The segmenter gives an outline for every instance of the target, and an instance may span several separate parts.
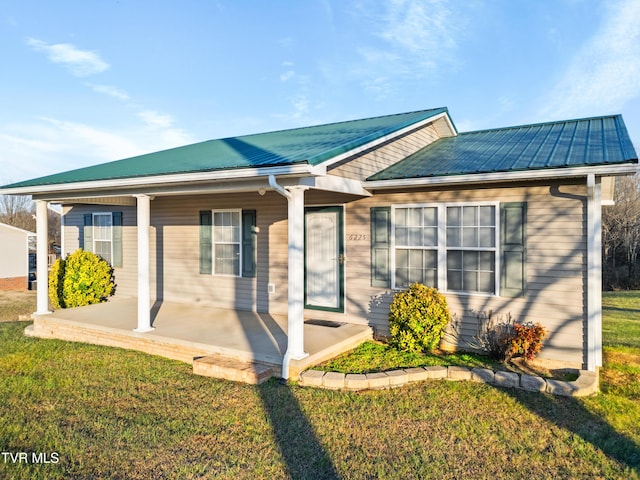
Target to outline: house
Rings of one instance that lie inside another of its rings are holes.
[[[28,287],[29,275],[30,271],[29,266],[29,238],[36,236],[34,233],[2,223],[0,223],[0,290],[26,290]]]
[[[612,199],[615,176],[635,174],[638,160],[621,116],[617,115],[459,133],[445,107],[387,116],[208,141],[3,186],[0,193],[32,195],[37,204],[38,255],[46,255],[46,209],[49,202],[63,204],[63,255],[80,247],[100,254],[114,266],[118,295],[137,296],[137,333],[151,331],[150,302],[188,302],[225,308],[287,315],[287,350],[283,360],[283,377],[288,378],[288,361],[305,358],[304,318],[370,325],[380,337],[388,333],[388,307],[393,291],[416,281],[438,287],[447,297],[451,312],[462,321],[461,336],[447,340],[460,347],[471,342],[480,320],[490,315],[543,323],[551,332],[541,356],[593,371],[601,364],[601,203]],[[38,295],[38,314],[47,314],[46,289]]]

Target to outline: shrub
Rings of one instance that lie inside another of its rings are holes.
[[[514,333],[510,343],[510,352],[512,356],[522,356],[527,360],[533,360],[540,351],[543,346],[543,342],[548,333],[547,329],[539,323],[533,324],[531,322],[524,324],[513,324]]]
[[[514,321],[509,312],[505,319],[500,316],[496,319],[493,318],[491,310],[485,322],[480,322],[479,334],[476,339],[491,358],[500,362],[504,362],[510,359],[512,355],[511,350],[512,350],[511,343],[514,337]]]
[[[389,318],[391,339],[390,344],[401,349],[413,352],[424,352],[437,348],[444,334],[445,329],[450,320],[449,311],[445,297],[436,289],[415,282],[405,290],[394,295],[393,301],[390,306]]]
[[[49,275],[49,295],[54,308],[70,308],[98,303],[106,300],[107,297],[113,294],[114,288],[112,268],[104,259],[93,253],[79,249],[64,260],[60,259],[55,262]]]
[[[63,258],[59,258],[53,264],[49,273],[48,286],[48,291],[50,300],[54,309],[58,309],[63,308],[62,302],[63,294],[64,266],[65,262]]]

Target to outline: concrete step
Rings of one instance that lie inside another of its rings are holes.
[[[273,368],[263,364],[251,362],[215,355],[216,356],[207,356],[194,359],[193,364],[193,373],[198,375],[241,382],[255,385],[263,383],[274,375]]]

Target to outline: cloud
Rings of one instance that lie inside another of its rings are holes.
[[[429,53],[429,57],[443,57],[438,51],[446,52],[456,48],[457,44],[454,35],[455,18],[447,3],[440,0],[419,1],[415,0],[392,0],[383,19],[383,27],[377,34],[392,46],[416,56]],[[422,60],[430,67],[434,64],[433,60],[426,58]]]
[[[82,123],[46,117],[39,117],[28,123],[0,125],[0,171],[7,180],[18,181],[50,174],[180,146],[193,143],[194,139],[185,131],[175,128],[162,128],[146,125],[141,128],[131,128],[122,131],[98,128]]]
[[[107,85],[99,85],[87,83],[86,85],[91,88],[95,92],[107,95],[120,100],[128,100],[130,99],[129,95],[125,92],[121,90],[116,87]]]
[[[640,96],[640,9],[640,3],[635,0],[623,0],[609,3],[604,10],[605,14],[600,27],[596,32],[578,52],[544,101],[539,113],[543,118],[555,120],[560,118],[613,113],[619,110],[628,102]]]
[[[162,114],[152,110],[147,110],[137,113],[138,117],[142,119],[149,127],[156,128],[166,128],[171,127],[174,122],[173,118],[167,114]]]
[[[288,71],[280,75],[280,80],[283,82],[285,82],[289,80],[295,76],[295,72],[292,70],[288,70]]]
[[[61,64],[68,68],[73,75],[80,77],[88,76],[100,73],[105,71],[111,66],[101,58],[97,53],[91,51],[81,50],[70,44],[65,43],[57,44],[49,44],[37,39],[29,38],[26,43],[36,51],[45,53],[51,62]]]
[[[367,65],[383,67],[388,71],[393,71],[401,75],[423,76],[434,73],[440,65],[456,63],[454,53],[458,46],[457,38],[466,22],[464,11],[454,11],[447,2],[440,0],[393,0],[375,5],[366,4],[364,16],[372,24],[374,37],[383,41],[381,45],[374,42],[358,49]],[[376,11],[377,5],[384,5],[383,11]]]

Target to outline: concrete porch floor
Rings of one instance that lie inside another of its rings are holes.
[[[129,297],[115,297],[104,303],[71,309],[58,310],[48,315],[35,316],[33,326],[27,327],[25,334],[41,338],[51,338],[132,349],[183,361],[190,364],[198,357],[219,357],[225,361],[252,362],[272,367],[273,376],[281,376],[282,359],[287,348],[287,316],[232,310],[199,305],[164,302],[156,304],[152,309],[152,320],[155,330],[145,333],[133,332],[137,325],[137,299]],[[297,380],[298,374],[305,369],[353,348],[363,341],[372,338],[372,329],[364,325],[344,324],[336,328],[305,323],[304,327],[305,351],[310,354],[307,358],[290,362],[290,378]]]

